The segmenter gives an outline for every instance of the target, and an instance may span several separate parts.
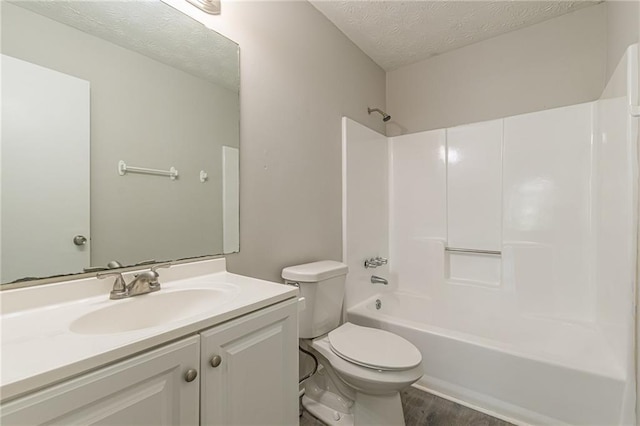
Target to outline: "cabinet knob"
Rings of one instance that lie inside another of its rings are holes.
[[[216,367],[218,367],[221,363],[222,359],[221,356],[217,355],[215,355],[211,358],[210,363],[210,365],[215,368]]]
[[[191,382],[195,380],[197,376],[197,370],[193,369],[189,369],[186,373],[185,375],[185,379],[187,382]]]

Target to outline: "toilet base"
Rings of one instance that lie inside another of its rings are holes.
[[[329,426],[354,426],[354,418],[353,414],[344,413],[333,409],[312,399],[305,395],[302,399],[302,404],[305,410],[306,410],[314,416],[322,421]]]
[[[325,423],[330,426],[358,426],[362,425],[381,426],[405,426],[404,417],[401,403],[400,394],[396,393],[387,395],[370,395],[359,393],[358,392],[350,413],[337,410],[321,403],[305,395],[302,399],[302,406],[313,415]]]
[[[403,410],[399,391],[394,393],[386,395],[370,395],[362,393],[357,393],[355,402],[353,407],[355,421],[354,425],[405,426]]]

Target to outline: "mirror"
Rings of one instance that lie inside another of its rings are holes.
[[[2,2],[2,137],[0,145],[0,281],[4,283],[99,270],[115,260],[123,266],[237,252],[239,248],[239,46],[161,1],[50,1]]]

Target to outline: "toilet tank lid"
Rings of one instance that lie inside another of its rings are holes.
[[[325,261],[320,261],[287,267],[282,270],[282,278],[293,281],[306,282],[316,282],[326,280],[337,276],[346,275],[348,271],[348,266],[340,262],[327,260]]]

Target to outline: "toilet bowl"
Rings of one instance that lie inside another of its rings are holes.
[[[302,399],[303,406],[312,414],[329,425],[357,426],[362,425],[405,425],[399,391],[420,379],[423,373],[421,353],[413,344],[401,337],[387,331],[345,323],[340,326],[340,321],[347,268],[344,264],[332,261],[322,261],[285,268],[282,275],[286,283],[298,286],[301,294],[305,299],[305,307],[299,318],[299,329],[300,345],[314,355],[320,364],[317,373],[304,382],[305,394]]]
[[[311,347],[325,358],[343,381],[358,391],[370,394],[384,394],[396,392],[410,385],[419,379],[423,374],[421,354],[414,345],[402,338],[387,331],[345,323],[322,338],[313,339]]]
[[[306,346],[317,356],[327,375],[333,386],[324,386],[316,381],[312,385],[313,391],[308,392],[303,399],[303,406],[315,416],[331,425],[404,425],[403,414],[399,392],[419,379],[423,373],[421,354],[411,343],[394,334],[381,330],[345,323],[328,334],[306,342]],[[337,405],[326,401],[339,401]]]

